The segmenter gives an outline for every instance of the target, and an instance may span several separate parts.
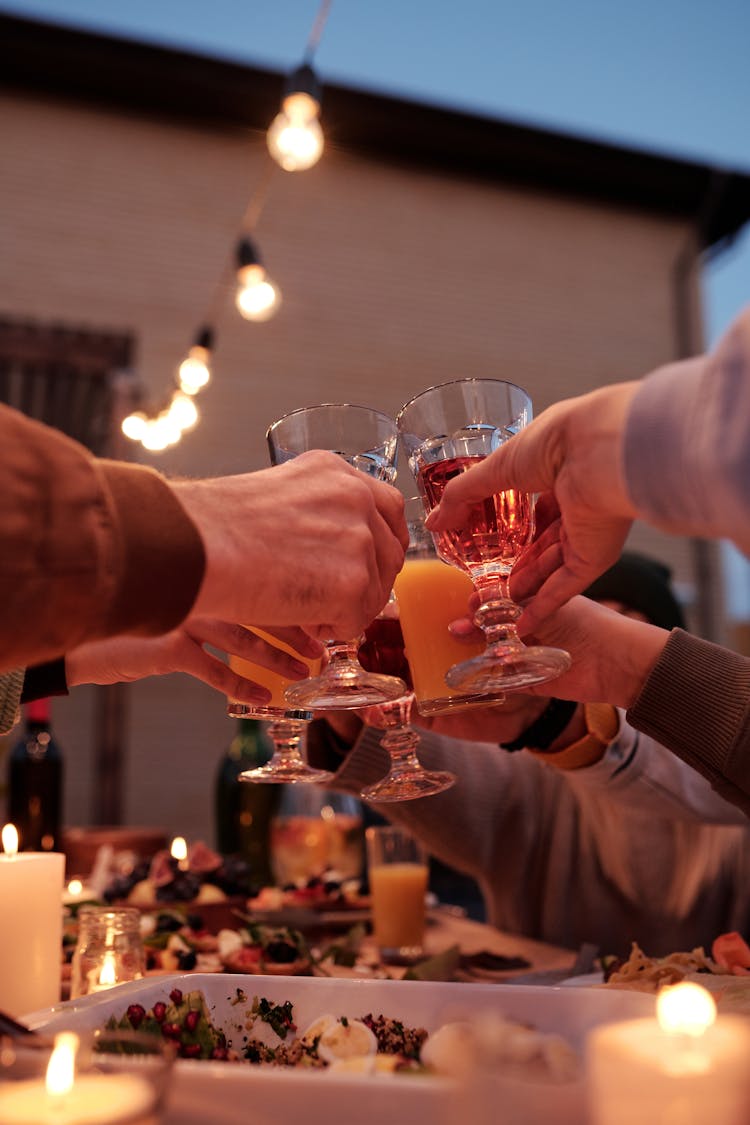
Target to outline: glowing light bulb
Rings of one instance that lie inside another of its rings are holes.
[[[238,288],[236,296],[236,303],[238,310],[245,319],[260,322],[270,319],[277,311],[281,303],[281,295],[279,289],[268,277],[262,267],[248,266],[238,271]]]
[[[267,133],[267,142],[270,153],[279,165],[286,171],[295,171],[306,170],[315,165],[322,155],[324,144],[323,132],[317,116],[305,121],[296,119],[283,110],[274,119]]]
[[[279,114],[273,120],[267,134],[267,144],[272,157],[284,170],[293,172],[310,168],[319,160],[324,148],[324,139],[319,119],[320,105],[319,83],[310,65],[304,65],[296,70],[289,78]]]
[[[191,397],[181,392],[175,392],[168,411],[169,419],[178,427],[181,432],[192,428],[198,420],[199,414],[196,405]]]
[[[136,441],[140,441],[145,433],[148,422],[147,416],[143,411],[138,411],[127,416],[122,422],[121,427],[123,434],[130,439]]]
[[[188,395],[193,395],[206,386],[211,376],[209,365],[210,352],[208,348],[200,345],[195,345],[190,348],[188,355],[180,365],[178,375],[180,386],[183,392]]]

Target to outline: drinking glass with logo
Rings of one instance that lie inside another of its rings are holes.
[[[473,620],[485,633],[486,647],[482,653],[454,665],[445,676],[448,686],[472,693],[516,690],[553,679],[570,667],[570,655],[563,650],[540,645],[528,646],[521,641],[515,623],[522,610],[510,597],[509,578],[515,562],[534,535],[534,496],[518,490],[505,490],[473,506],[463,526],[436,534],[436,547],[442,559],[469,574],[481,602]],[[408,402],[398,414],[399,430],[427,513],[438,503],[449,480],[478,463],[532,420],[532,404],[528,393],[512,383],[490,379],[462,379],[428,389]]]
[[[407,961],[420,957],[423,951],[425,919],[425,900],[428,878],[427,856],[420,843],[404,829],[394,826],[376,827],[366,829],[368,873],[372,904],[374,937],[384,960]]]
[[[312,711],[289,706],[285,697],[285,689],[293,681],[261,665],[230,654],[229,659],[230,667],[241,675],[267,688],[271,693],[269,704],[245,704],[228,699],[227,713],[230,717],[255,718],[268,722],[268,732],[274,746],[273,757],[264,765],[240,774],[240,780],[249,782],[290,783],[322,783],[331,779],[331,772],[310,767],[302,757],[301,746],[307,723],[313,719]],[[254,626],[247,626],[248,630],[309,666],[312,674],[319,672],[320,661],[308,659],[274,636]]]
[[[334,451],[356,468],[376,479],[390,483],[395,479],[398,435],[395,420],[377,410],[350,404],[323,404],[296,410],[278,420],[269,427],[266,435],[273,464],[281,464],[313,449]],[[355,709],[377,704],[401,696],[405,688],[403,681],[393,676],[365,672],[357,658],[359,638],[344,640],[330,640],[326,642],[328,661],[320,675],[288,685],[285,692],[287,705],[293,708],[312,709]]]

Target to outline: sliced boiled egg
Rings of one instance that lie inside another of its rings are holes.
[[[343,1018],[326,1027],[320,1037],[318,1044],[318,1056],[330,1064],[336,1060],[375,1055],[377,1051],[377,1039],[371,1030],[360,1020]]]

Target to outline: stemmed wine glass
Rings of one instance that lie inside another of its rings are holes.
[[[396,601],[392,598],[381,613],[366,630],[363,642],[359,650],[359,659],[365,668],[397,675],[405,681],[408,690],[397,698],[367,709],[365,719],[374,725],[385,728],[380,744],[388,751],[390,759],[389,772],[380,780],[362,790],[359,796],[370,802],[389,802],[409,800],[442,792],[455,784],[456,777],[448,771],[429,771],[422,766],[416,754],[420,736],[410,724],[410,717],[415,698],[412,688],[410,669],[406,657]]]
[[[436,547],[443,560],[469,573],[481,603],[473,618],[486,636],[485,652],[454,665],[445,676],[448,686],[474,692],[519,689],[555,678],[570,667],[570,655],[563,650],[539,645],[527,646],[520,640],[515,623],[522,610],[510,597],[509,582],[512,567],[534,535],[534,496],[517,490],[504,490],[473,506],[464,526],[435,534]],[[427,513],[438,503],[449,480],[478,463],[532,420],[531,397],[520,387],[501,380],[467,378],[432,387],[406,403],[397,417],[398,428]]]
[[[292,708],[286,703],[284,690],[291,681],[266,667],[230,654],[229,663],[233,670],[271,690],[271,699],[268,704],[246,704],[233,700],[227,701],[227,713],[230,717],[259,719],[268,723],[267,729],[274,747],[272,758],[264,765],[240,774],[240,780],[250,782],[285,783],[326,783],[333,776],[330,772],[309,766],[302,756],[301,745],[307,725],[314,717],[310,710]],[[298,653],[286,643],[256,627],[247,626],[249,630],[316,670],[320,667],[318,660],[312,661]]]
[[[390,483],[395,479],[398,433],[394,419],[376,410],[351,404],[322,404],[296,410],[284,416],[269,427],[266,435],[273,464],[281,464],[307,451],[321,449],[335,452],[356,468],[379,480]],[[354,709],[377,704],[402,696],[405,684],[395,677],[364,671],[357,658],[359,639],[326,641],[328,661],[320,675],[289,685],[285,693],[287,704],[292,708],[329,709]]]

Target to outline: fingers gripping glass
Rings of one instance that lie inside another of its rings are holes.
[[[375,410],[351,404],[323,404],[293,411],[270,426],[266,435],[273,464],[280,464],[313,449],[335,452],[357,469],[378,480],[391,482],[395,479],[398,433],[394,419]],[[359,638],[327,641],[328,662],[320,675],[290,685],[285,692],[287,704],[295,708],[324,709],[358,708],[375,705],[401,696],[405,688],[403,681],[395,677],[364,671],[357,658]]]
[[[514,625],[522,610],[510,597],[509,579],[514,564],[534,534],[534,497],[529,493],[506,489],[473,506],[464,525],[435,535],[437,551],[445,561],[469,574],[481,602],[473,620],[485,633],[486,645],[483,653],[450,667],[445,682],[452,688],[481,693],[502,690],[517,690],[555,678],[570,667],[570,657],[564,650],[537,645],[525,646]],[[407,403],[398,415],[398,427],[427,513],[437,505],[449,481],[478,463],[532,420],[532,404],[527,392],[513,384],[492,379],[463,379],[430,388]]]

